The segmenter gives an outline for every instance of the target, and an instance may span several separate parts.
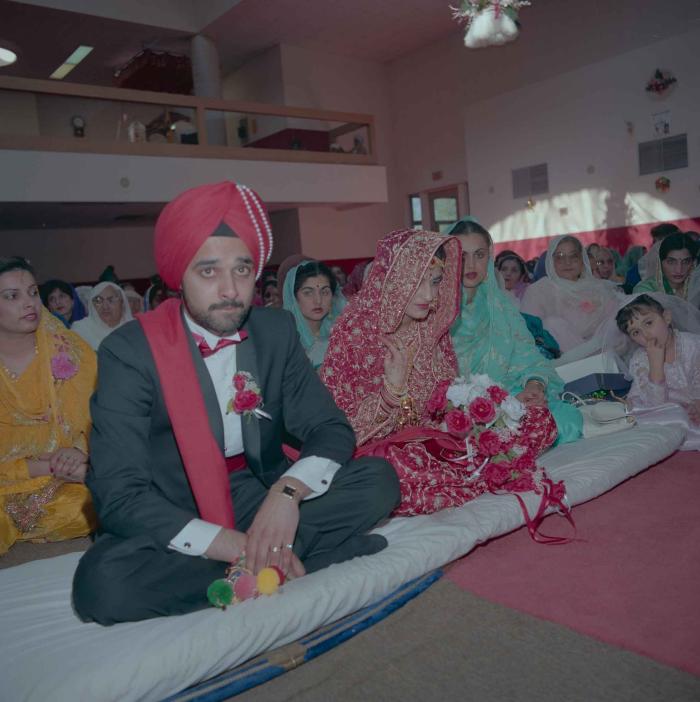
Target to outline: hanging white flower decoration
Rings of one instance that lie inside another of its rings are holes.
[[[468,48],[478,48],[493,45],[501,45],[514,40],[518,35],[519,31],[517,22],[518,10],[531,4],[530,0],[463,0],[461,8],[449,7],[453,12],[453,18],[466,23],[467,29],[464,42]]]

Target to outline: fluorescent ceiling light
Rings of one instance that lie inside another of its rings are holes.
[[[77,65],[92,52],[93,48],[94,47],[81,45],[66,59],[65,63]]]
[[[64,78],[75,68],[75,64],[64,63],[51,74],[50,78],[59,80]]]
[[[2,67],[13,64],[17,59],[17,55],[12,51],[8,49],[0,47],[0,67]]]
[[[67,75],[83,60],[91,53],[94,47],[81,45],[67,58],[65,62],[54,71],[49,77],[53,79],[62,79]]]

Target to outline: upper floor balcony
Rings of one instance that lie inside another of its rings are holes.
[[[269,204],[294,206],[319,204],[343,206],[387,202],[386,168],[377,164],[373,115],[244,102],[12,77],[0,77],[0,157],[4,166],[0,171],[0,202],[165,202],[190,186],[226,179],[241,181],[256,189]]]

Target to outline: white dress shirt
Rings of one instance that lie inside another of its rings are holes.
[[[236,345],[230,345],[204,359],[205,365],[210,375],[216,394],[223,421],[224,433],[224,455],[229,457],[244,453],[241,416],[233,412],[227,413],[226,408],[233,395],[232,379],[236,372]],[[311,491],[305,500],[320,496],[327,491],[340,465],[330,459],[313,456],[309,456],[297,461],[283,475],[301,480]],[[195,517],[170,542],[169,547],[187,555],[202,556],[206,551],[222,527]],[[185,312],[185,320],[190,331],[203,337],[210,348],[214,349],[221,338],[239,341],[239,332],[225,337],[220,337],[201,327]],[[253,421],[269,421],[263,417]]]

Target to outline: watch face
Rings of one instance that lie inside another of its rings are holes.
[[[282,494],[283,494],[293,499],[297,492],[296,488],[286,483],[282,490]]]

